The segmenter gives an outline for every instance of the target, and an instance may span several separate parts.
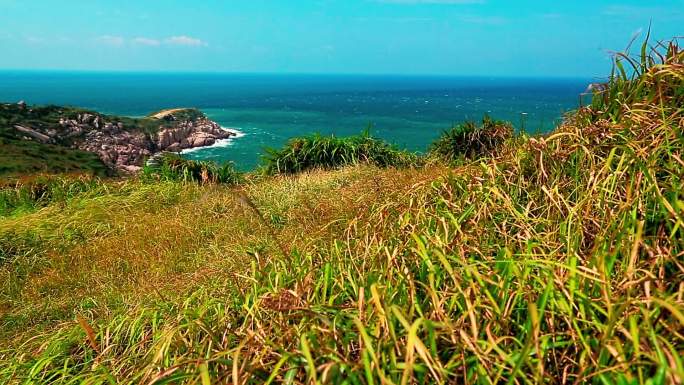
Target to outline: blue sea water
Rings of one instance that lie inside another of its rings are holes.
[[[497,119],[508,120],[529,132],[548,131],[558,123],[565,112],[577,108],[580,94],[592,79],[547,79],[410,76],[228,74],[182,74],[2,71],[0,75],[0,102],[15,102],[23,99],[30,104],[53,104],[78,106],[106,113],[130,116],[143,116],[157,110],[175,107],[196,107],[224,127],[238,130],[242,135],[216,146],[192,151],[186,154],[188,158],[235,162],[240,169],[252,169],[258,162],[266,147],[280,147],[291,137],[313,133],[347,135],[359,133],[370,125],[372,134],[408,150],[423,151],[443,130],[466,120],[480,120],[485,113]]]

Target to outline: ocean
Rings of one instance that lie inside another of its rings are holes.
[[[0,102],[15,102],[23,99],[30,104],[52,104],[78,106],[110,114],[130,116],[143,116],[161,109],[177,107],[197,107],[211,119],[241,134],[215,146],[186,152],[185,157],[220,162],[233,161],[239,169],[248,170],[256,166],[266,147],[280,147],[291,137],[316,133],[342,136],[356,134],[369,127],[372,135],[382,138],[402,148],[422,152],[443,130],[466,120],[480,120],[486,113],[494,118],[511,121],[517,128],[532,132],[546,132],[554,128],[565,113],[579,106],[579,96],[593,79],[545,79],[420,76],[233,74],[127,73],[16,71],[1,71],[0,76]]]

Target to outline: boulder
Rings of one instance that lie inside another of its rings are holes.
[[[53,142],[52,138],[31,128],[26,127],[18,125],[14,125],[15,129],[23,134],[24,134],[37,140],[42,143],[49,143]]]
[[[127,173],[133,174],[137,174],[142,169],[140,166],[130,165],[124,165],[120,167],[121,170]]]
[[[172,152],[177,152],[181,151],[182,148],[180,144],[178,143],[174,143],[164,149],[167,151]]]

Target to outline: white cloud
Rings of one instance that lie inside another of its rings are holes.
[[[56,44],[65,44],[74,41],[70,38],[65,36],[55,36],[47,38],[46,37],[29,35],[18,38],[16,38],[27,44],[33,45]],[[6,38],[9,39],[11,38],[14,39],[12,35],[0,33],[0,39]]]
[[[165,43],[173,45],[194,46],[208,46],[208,43],[196,38],[189,37],[189,36],[182,35],[180,36],[173,36],[166,39]]]
[[[488,16],[466,15],[459,16],[459,20],[465,23],[478,24],[492,25],[496,25],[505,24],[507,21],[507,19],[502,17],[496,16]]]
[[[373,23],[383,21],[381,22],[402,23],[412,23],[429,22],[433,22],[435,19],[424,17],[357,17],[353,19],[358,22],[362,22],[364,23],[369,22]]]
[[[196,47],[207,47],[209,44],[203,40],[187,36],[186,35],[172,36],[162,39],[141,36],[133,38],[126,38],[116,35],[103,35],[93,39],[97,42],[104,45],[119,47],[132,44],[153,47],[157,47],[162,45],[166,45]],[[37,44],[37,40],[32,42]]]
[[[133,39],[133,43],[141,45],[150,46],[158,46],[162,43],[159,40],[150,38],[142,37],[138,37]]]
[[[124,38],[120,36],[106,35],[102,35],[104,36],[100,36],[95,40],[103,44],[114,46],[122,46],[125,42]]]
[[[26,42],[27,42],[31,44],[41,44],[46,42],[46,40],[45,39],[41,37],[30,36],[25,38]]]

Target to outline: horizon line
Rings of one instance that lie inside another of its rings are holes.
[[[505,75],[461,74],[439,73],[409,73],[353,72],[283,72],[261,71],[234,71],[190,70],[130,70],[108,69],[34,69],[0,68],[0,73],[9,73],[14,72],[23,73],[37,73],[70,74],[84,73],[85,74],[119,74],[124,75],[128,74],[149,75],[254,75],[277,76],[344,76],[375,77],[413,77],[454,78],[527,79],[574,79],[578,80],[599,79],[608,78],[608,76],[584,75]]]

